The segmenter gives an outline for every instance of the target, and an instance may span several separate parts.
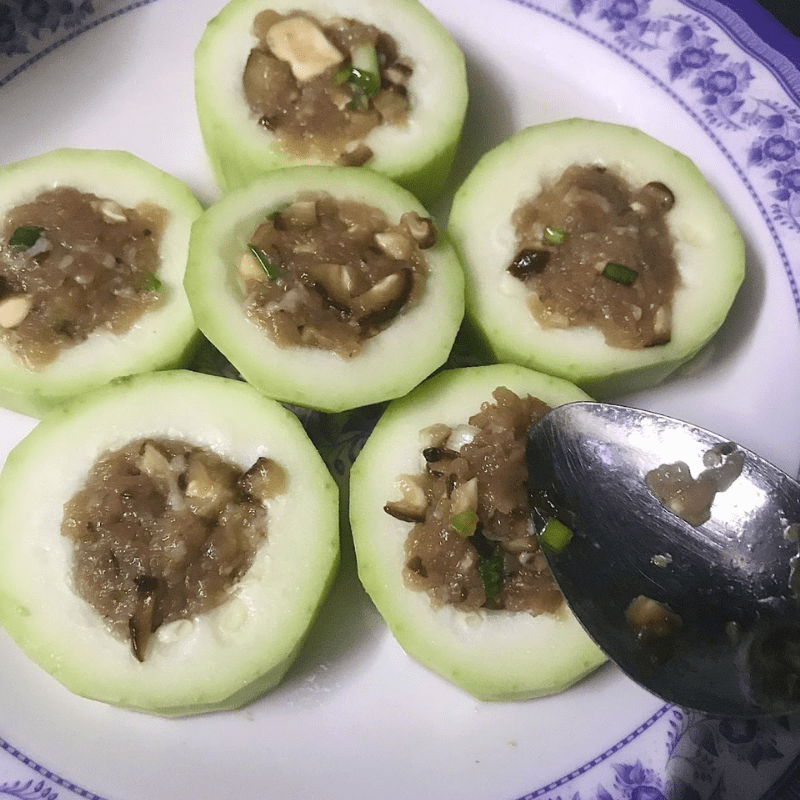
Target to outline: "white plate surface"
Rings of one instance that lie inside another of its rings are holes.
[[[33,665],[0,632],[0,797],[126,800],[265,798],[492,800],[578,798],[582,800],[727,796],[760,797],[800,751],[800,720],[744,721],[712,720],[663,705],[609,666],[560,696],[523,703],[480,704],[411,661],[394,642],[357,582],[347,546],[338,582],[296,665],[280,688],[243,711],[182,720],[164,720],[110,708],[73,696]],[[472,100],[450,194],[482,153],[523,126],[573,115],[632,124],[692,156],[728,204],[742,227],[748,246],[748,276],[724,329],[697,359],[659,389],[614,399],[683,417],[719,431],[794,474],[800,452],[800,75],[786,58],[767,47],[742,19],[714,0],[425,0],[467,53]],[[221,8],[222,0],[101,0],[0,2],[0,163],[63,146],[127,149],[185,180],[206,204],[218,195],[202,150],[192,96],[192,51],[207,21]],[[35,424],[33,420],[0,410],[0,459]],[[346,458],[350,435],[346,429],[332,456]]]

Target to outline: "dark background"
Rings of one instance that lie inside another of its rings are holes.
[[[758,0],[760,5],[766,9],[787,28],[796,35],[800,35],[800,0]]]
[[[800,36],[800,0],[758,0],[759,5],[768,11],[789,30],[793,32],[796,36]],[[735,0],[722,0],[735,10],[736,4]],[[796,65],[800,60],[800,55],[796,55],[795,60]]]

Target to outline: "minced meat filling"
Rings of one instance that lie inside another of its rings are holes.
[[[244,305],[247,315],[281,347],[304,346],[330,350],[345,358],[356,356],[366,340],[388,327],[395,318],[422,295],[429,269],[423,251],[435,243],[436,236],[432,221],[409,211],[393,224],[379,208],[355,201],[335,198],[323,193],[304,194],[286,207],[272,214],[253,232],[248,249],[239,263],[240,279],[245,296]]]
[[[663,183],[651,182],[637,189],[612,170],[605,167],[573,165],[534,198],[518,207],[511,218],[517,233],[517,255],[508,270],[531,290],[529,305],[534,316],[544,328],[594,326],[601,331],[609,345],[633,349],[668,343],[671,337],[672,299],[679,280],[672,237],[666,218],[676,199]]]
[[[74,542],[73,576],[77,592],[99,612],[114,633],[130,640],[134,657],[143,661],[150,636],[160,625],[207,612],[225,601],[232,586],[247,572],[267,534],[267,500],[285,491],[286,476],[280,464],[262,457],[246,471],[205,449],[175,440],[140,439],[98,459],[84,485],[65,506],[61,532]]]
[[[467,424],[454,429],[440,424],[423,431],[424,446],[421,454],[426,467],[421,474],[400,476],[397,484],[402,498],[388,502],[384,509],[392,516],[413,523],[405,544],[404,581],[412,589],[428,591],[436,608],[448,604],[465,611],[483,608],[553,614],[564,602],[542,554],[528,511],[527,472],[525,453],[527,429],[550,409],[547,405],[532,396],[520,397],[503,386],[493,392],[494,403],[486,402]]]
[[[169,215],[163,208],[150,203],[127,209],[115,201],[68,187],[62,187],[40,193],[33,201],[17,206],[7,213],[0,234],[0,340],[32,370],[51,364],[62,350],[85,340],[97,329],[106,329],[117,334],[126,332],[143,313],[157,304],[162,293],[157,275],[161,262],[158,246]]]
[[[393,38],[376,27],[350,19],[336,18],[323,22],[301,11],[285,15],[266,9],[255,17],[253,31],[259,43],[250,52],[243,75],[244,94],[250,107],[264,127],[273,132],[283,150],[292,155],[348,166],[365,164],[374,154],[363,141],[371,130],[382,124],[401,126],[407,121],[409,105],[407,86],[413,68],[400,54]]]

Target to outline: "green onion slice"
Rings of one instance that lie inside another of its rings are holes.
[[[334,77],[334,81],[338,86],[348,82],[362,96],[361,100],[370,99],[376,96],[380,90],[381,86],[380,68],[377,54],[373,46],[364,44],[355,48],[352,53],[351,64],[338,71]]]
[[[153,272],[148,272],[145,279],[145,286],[148,291],[157,292],[162,286],[162,282]]]
[[[569,235],[567,231],[553,226],[547,226],[544,231],[543,238],[544,243],[552,245],[563,245],[566,241]]]
[[[473,510],[465,510],[454,515],[450,521],[451,526],[461,537],[468,538],[474,534],[478,523],[478,516]]]
[[[335,74],[333,80],[336,85],[341,85],[348,81],[350,77],[351,71],[351,65],[345,65]]]
[[[498,550],[492,556],[485,558],[481,558],[479,562],[479,570],[485,595],[488,602],[492,602],[501,594],[503,586],[503,558]]]
[[[282,276],[282,272],[279,266],[271,262],[264,251],[260,248],[252,244],[247,246],[262,268],[270,281],[275,282],[279,282]]]
[[[541,544],[549,550],[555,552],[561,552],[569,543],[573,535],[571,529],[560,521],[554,518],[549,518],[544,527],[539,534],[539,540]]]
[[[20,251],[24,251],[32,247],[37,242],[43,231],[43,228],[36,226],[21,226],[14,231],[9,239],[9,245],[15,250]]]
[[[366,97],[371,98],[375,97],[378,93],[380,89],[380,79],[378,75],[372,72],[355,67],[351,67],[348,82],[358,88]]]
[[[349,83],[356,92],[357,97],[348,104],[348,108],[356,108],[360,105],[365,105],[367,101],[377,95],[381,87],[379,75],[375,73],[352,66],[349,66],[342,69],[334,78],[334,82],[338,84]]]
[[[638,275],[637,271],[621,264],[613,262],[609,262],[605,267],[602,273],[603,276],[615,282],[629,287],[634,281]]]

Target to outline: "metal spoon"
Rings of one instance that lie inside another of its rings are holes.
[[[711,432],[671,418],[622,406],[590,402],[558,406],[530,430],[528,441],[529,489],[534,516],[541,523],[554,516],[573,532],[570,541],[557,552],[543,544],[548,563],[570,607],[591,636],[613,661],[636,682],[670,703],[716,715],[746,717],[800,712],[800,579],[798,535],[800,528],[800,484],[756,455]],[[708,521],[693,525],[671,511],[648,489],[647,474],[663,465],[685,461],[694,480],[711,462],[743,457],[742,470],[729,487],[713,496]],[[653,626],[631,617],[628,610],[636,597],[656,602]]]

